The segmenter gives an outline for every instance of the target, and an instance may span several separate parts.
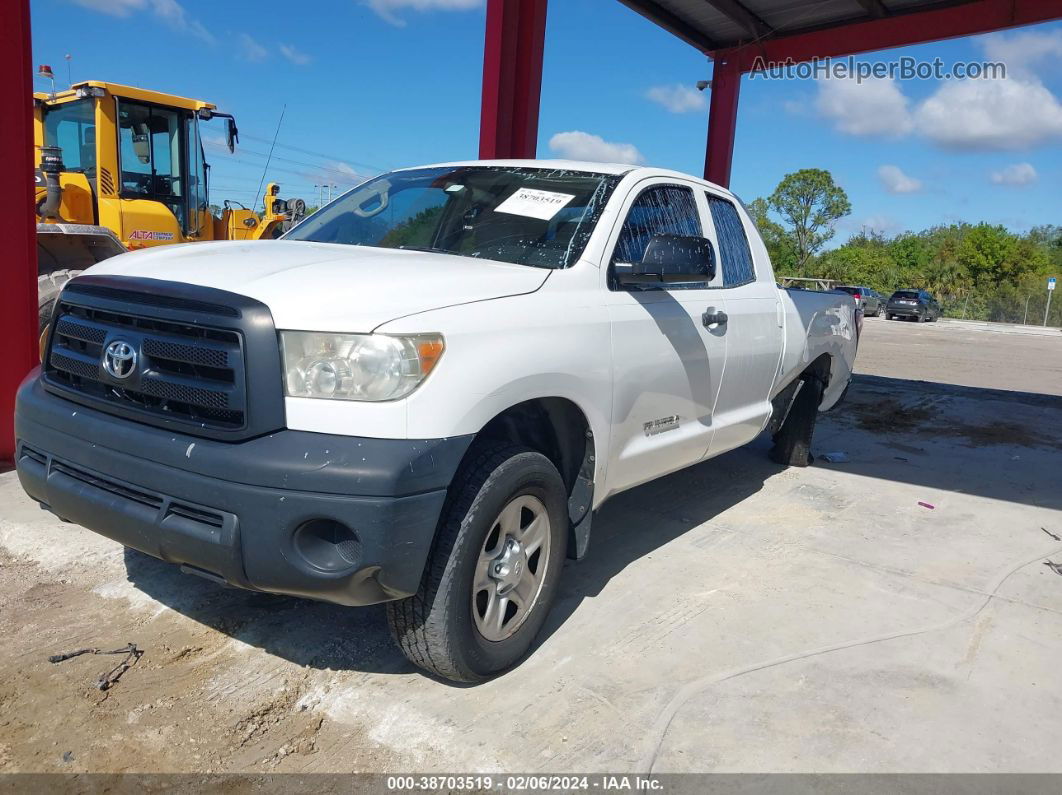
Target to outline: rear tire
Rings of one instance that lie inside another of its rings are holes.
[[[557,468],[543,454],[507,443],[488,443],[472,453],[452,484],[418,593],[411,597],[386,605],[391,634],[409,661],[429,672],[457,682],[480,682],[516,664],[528,651],[545,620],[554,599],[566,553],[568,530],[567,492]],[[534,531],[538,539],[537,553],[526,554],[533,542],[522,548],[519,541],[530,539]],[[505,570],[507,579],[498,578],[498,570]],[[489,616],[501,616],[493,623]]]
[[[59,270],[46,274],[40,275],[38,279],[39,320],[38,334],[42,333],[51,321],[56,301],[60,292],[67,282],[79,274],[79,270]]]
[[[786,466],[805,467],[812,463],[811,444],[818,413],[824,389],[822,382],[818,377],[810,375],[804,377],[804,382],[782,426],[773,436],[774,445],[768,454],[772,461]]]

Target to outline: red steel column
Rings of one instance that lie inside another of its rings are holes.
[[[483,159],[534,158],[536,154],[547,0],[488,0],[486,20],[479,157]]]
[[[725,52],[715,53],[709,115],[708,135],[704,173],[705,179],[725,187],[729,187],[734,146],[741,75],[738,59]]]
[[[3,244],[3,255],[0,259],[0,333],[3,355],[0,359],[0,463],[11,462],[14,455],[13,411],[16,387],[37,362],[37,299],[35,218],[33,210],[33,177],[34,167],[30,15],[29,0],[5,0],[4,23],[0,28],[0,74],[7,75],[7,88],[0,99],[0,149],[7,161],[0,170],[0,196],[6,197],[0,217],[0,240]]]

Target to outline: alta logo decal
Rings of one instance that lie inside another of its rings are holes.
[[[151,240],[168,241],[174,239],[174,234],[169,232],[162,232],[146,230],[133,230],[128,238],[131,240]]]

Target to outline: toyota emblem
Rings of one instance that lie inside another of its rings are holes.
[[[102,362],[103,369],[112,377],[119,380],[128,378],[136,369],[137,359],[136,350],[127,342],[120,340],[116,340],[107,345],[104,352]]]

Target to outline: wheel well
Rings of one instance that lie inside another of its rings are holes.
[[[564,398],[538,398],[514,405],[493,418],[477,435],[476,440],[505,440],[534,449],[549,458],[557,467],[570,496],[586,459],[593,461],[593,435],[586,417],[576,404]]]
[[[779,431],[789,413],[801,384],[804,380],[810,377],[820,381],[824,389],[829,383],[832,373],[833,359],[829,353],[824,353],[818,357],[797,377],[774,397],[772,401],[772,415],[767,427],[770,433],[774,434]]]
[[[592,429],[584,413],[576,404],[565,398],[550,397],[529,400],[506,409],[487,423],[477,435],[465,458],[483,441],[506,441],[530,448],[545,455],[557,468],[563,480],[568,496],[569,530],[568,556],[577,559],[584,557],[588,547],[592,514],[595,467],[595,442]]]
[[[801,378],[810,375],[819,379],[822,383],[824,387],[828,385],[832,374],[833,364],[833,359],[830,353],[823,353],[812,362],[803,372]]]

